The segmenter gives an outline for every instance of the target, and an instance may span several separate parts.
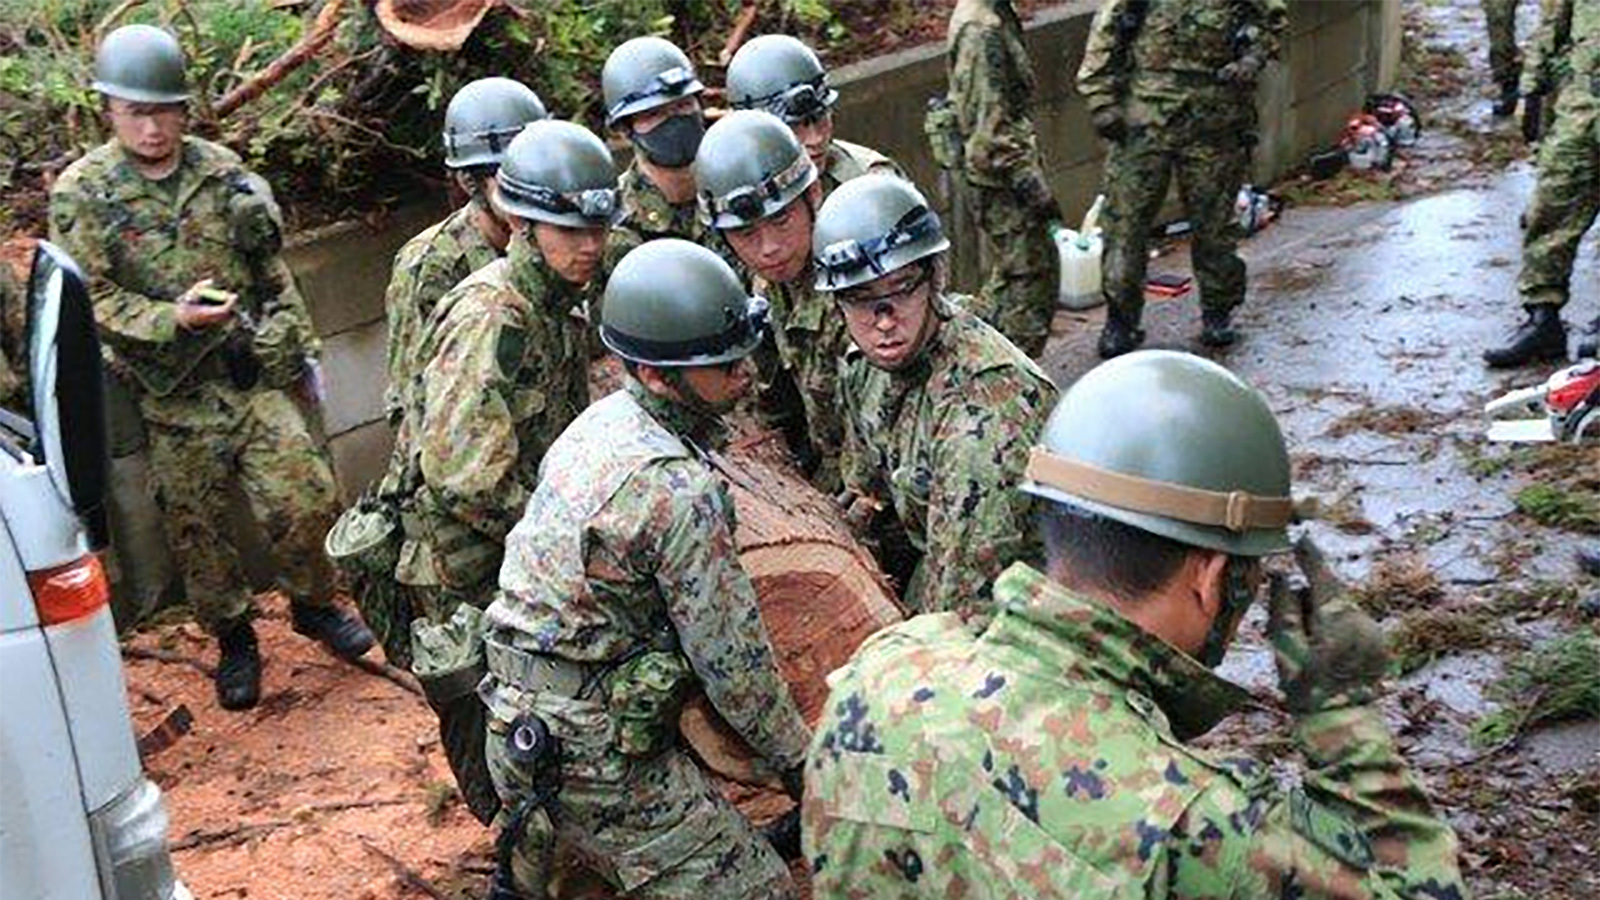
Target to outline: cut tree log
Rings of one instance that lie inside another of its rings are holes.
[[[453,52],[460,49],[489,11],[501,5],[501,0],[377,0],[375,13],[384,30],[399,43],[414,49],[439,52]]]
[[[715,467],[730,487],[737,514],[736,540],[742,564],[754,583],[763,620],[775,650],[778,666],[798,707],[811,725],[819,721],[827,696],[826,676],[847,661],[868,635],[905,618],[888,583],[871,554],[852,537],[833,501],[813,488],[781,456],[774,443],[758,436],[730,447],[729,455],[714,457]],[[774,783],[748,747],[700,695],[688,704],[679,723],[684,736],[709,768],[728,779],[748,785],[772,787]]]

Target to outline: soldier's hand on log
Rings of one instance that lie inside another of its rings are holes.
[[[1292,588],[1281,574],[1270,575],[1268,637],[1273,649],[1280,684],[1291,712],[1301,715],[1365,704],[1373,698],[1388,664],[1380,627],[1351,600],[1344,584],[1330,571],[1319,549],[1307,535],[1295,542],[1295,557],[1307,584]]]
[[[208,278],[195,283],[178,298],[176,306],[176,318],[179,326],[191,330],[215,327],[227,323],[233,316],[237,301],[235,294],[214,288],[212,279]]]

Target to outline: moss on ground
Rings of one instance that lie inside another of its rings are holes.
[[[1491,688],[1490,695],[1502,704],[1500,709],[1480,719],[1473,728],[1473,738],[1482,745],[1498,745],[1515,739],[1529,729],[1545,723],[1600,717],[1600,639],[1592,629],[1585,628],[1526,652],[1513,662],[1504,677]]]

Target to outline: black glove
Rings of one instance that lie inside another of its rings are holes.
[[[1121,143],[1128,135],[1128,127],[1126,119],[1121,111],[1113,107],[1107,107],[1095,112],[1092,117],[1092,121],[1095,132],[1104,140],[1111,143]]]
[[[1526,142],[1534,143],[1542,139],[1543,129],[1543,95],[1535,93],[1524,97],[1521,125],[1522,134]]]
[[[1305,536],[1295,543],[1295,558],[1309,585],[1302,589],[1291,589],[1280,575],[1271,576],[1267,633],[1273,648],[1280,684],[1291,712],[1302,715],[1370,703],[1388,666],[1381,628],[1350,599],[1346,587],[1328,568],[1319,549]]]
[[[784,791],[789,797],[797,803],[801,801],[804,789],[804,762],[803,762],[781,773],[780,777]]]
[[[801,858],[801,822],[800,809],[795,807],[783,815],[760,827],[760,834],[778,853],[781,859],[788,861]]]
[[[253,335],[245,329],[235,328],[228,336],[221,350],[230,381],[237,390],[246,391],[253,389],[261,380],[263,368],[260,358],[255,353]]]

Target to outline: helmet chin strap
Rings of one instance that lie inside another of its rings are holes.
[[[1248,562],[1240,558],[1230,556],[1223,571],[1224,591],[1221,610],[1213,621],[1197,658],[1205,666],[1214,669],[1223,661],[1229,644],[1240,622],[1254,600],[1254,593],[1250,588],[1246,575]]]

